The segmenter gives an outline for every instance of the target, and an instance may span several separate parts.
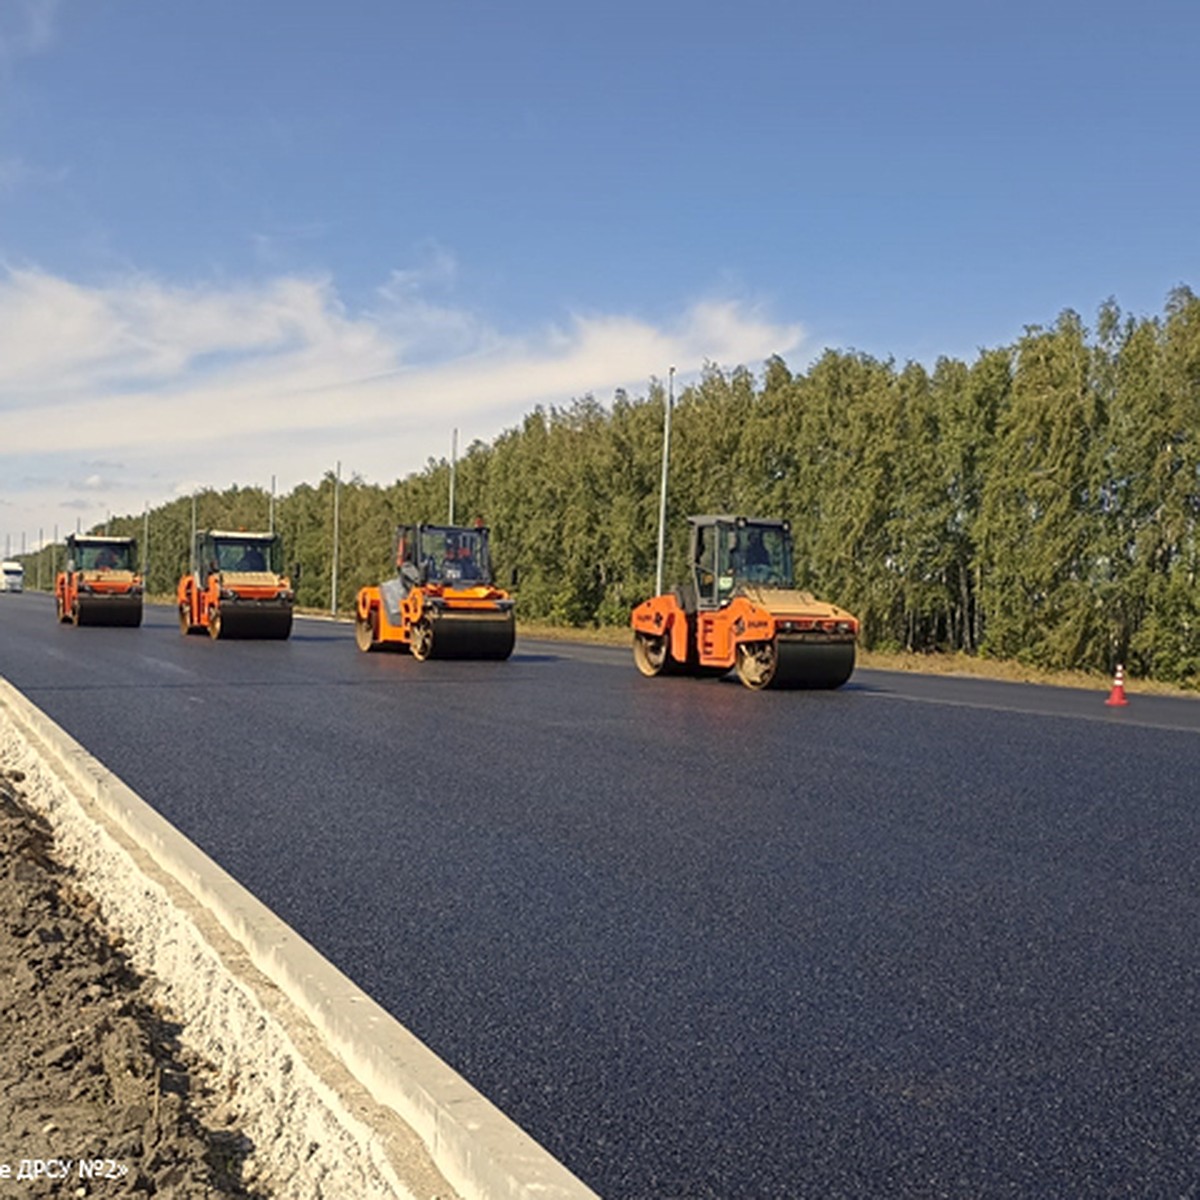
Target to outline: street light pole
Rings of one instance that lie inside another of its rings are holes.
[[[664,590],[664,571],[668,480],[671,421],[673,405],[673,384],[675,369],[673,365],[669,368],[669,381],[667,401],[665,406],[660,494],[658,539],[656,567],[656,595],[662,595]]]
[[[332,565],[331,576],[331,616],[337,617],[340,528],[340,472],[341,464],[339,459],[336,466],[334,485]]]

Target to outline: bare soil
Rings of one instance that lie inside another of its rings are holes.
[[[250,1145],[223,1108],[216,1072],[180,1046],[181,1029],[155,1002],[156,983],[133,970],[118,941],[99,920],[97,902],[78,886],[71,869],[56,859],[52,828],[23,801],[21,771],[0,769],[0,1197],[158,1197],[167,1200],[226,1198],[269,1200],[269,1194],[247,1177]]]

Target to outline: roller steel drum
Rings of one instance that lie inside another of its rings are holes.
[[[506,659],[511,655],[515,641],[515,620],[512,612],[498,613],[493,611],[471,612],[459,610],[454,612],[432,613],[414,627],[411,646],[413,655],[419,659],[433,658]]]
[[[134,627],[141,626],[143,607],[141,595],[127,596],[84,595],[80,594],[76,602],[75,623],[81,626],[117,626]]]
[[[210,614],[209,625],[210,636],[214,639],[266,639],[283,640],[290,636],[293,616],[292,607],[278,604],[266,605],[223,602],[218,612]]]
[[[823,641],[779,635],[773,642],[743,643],[738,649],[736,668],[739,678],[745,685],[754,689],[772,688],[836,689],[849,679],[855,665],[855,643],[851,641]]]

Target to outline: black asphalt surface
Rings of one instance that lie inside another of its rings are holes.
[[[1104,706],[1106,693],[861,671],[838,693],[752,693],[732,681],[644,680],[623,650],[522,642],[508,663],[429,662],[356,652],[349,627],[299,619],[290,642],[219,642],[179,636],[171,611],[151,608],[141,630],[59,627],[48,597],[0,595],[0,671],[608,1200],[809,1197],[1176,1197],[1200,1195],[1200,702],[1137,695],[1124,710]]]

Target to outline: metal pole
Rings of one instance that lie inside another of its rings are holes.
[[[39,527],[38,538],[39,547],[37,565],[37,590],[42,590],[42,568],[44,556],[44,531],[43,527]]]
[[[189,548],[189,560],[191,564],[191,569],[194,574],[198,571],[198,565],[196,554],[197,512],[197,496],[193,492],[191,510],[191,526]]]
[[[454,428],[452,438],[449,490],[449,511],[448,524],[453,526],[455,521],[455,489],[458,429]]]
[[[340,476],[340,459],[336,466],[335,477],[333,519],[333,542],[331,588],[331,615],[336,617],[337,609],[339,528]]]
[[[673,381],[676,367],[669,367],[669,385],[664,417],[662,463],[656,572],[656,595],[662,595],[664,591],[664,571],[669,455],[672,410],[673,406]]]
[[[148,576],[149,520],[149,513],[148,502],[144,502],[143,533],[142,560],[142,565],[143,587]]]

